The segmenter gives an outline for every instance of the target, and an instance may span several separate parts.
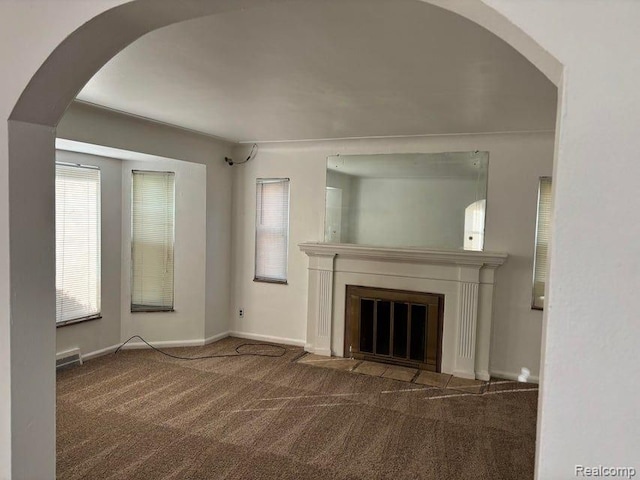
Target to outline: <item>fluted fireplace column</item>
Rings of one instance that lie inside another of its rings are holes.
[[[333,293],[333,282],[335,253],[309,254],[309,293],[308,314],[306,351],[320,355],[331,356]]]

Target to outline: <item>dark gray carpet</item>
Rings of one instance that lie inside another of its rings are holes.
[[[289,346],[283,358],[244,357],[188,361],[173,360],[150,350],[127,351],[97,359],[57,373],[57,473],[59,479],[293,479],[533,479],[537,391],[508,391],[526,386],[506,383],[490,385],[485,395],[465,395],[458,391],[424,387],[393,380],[291,362],[301,354],[301,349]],[[171,353],[188,356],[232,352],[243,340],[231,338],[203,347],[171,349]]]

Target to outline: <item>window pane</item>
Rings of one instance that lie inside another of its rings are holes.
[[[100,309],[100,169],[74,165],[56,164],[56,323],[99,315]]]
[[[289,222],[289,179],[257,179],[256,220],[256,242],[255,275],[256,280],[286,281],[287,277],[288,236]]]
[[[175,201],[175,176],[173,172],[134,171],[132,177],[132,296],[131,311],[172,310],[174,303],[174,235]]]
[[[533,308],[544,308],[544,293],[547,276],[548,250],[551,232],[550,231],[551,217],[552,181],[550,177],[544,177],[540,179],[539,192],[537,221],[535,251],[533,295]]]

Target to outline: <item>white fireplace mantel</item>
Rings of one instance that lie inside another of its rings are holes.
[[[412,248],[397,248],[325,243],[303,243],[298,246],[309,258],[309,282],[306,350],[321,355],[344,356],[345,295],[347,284],[444,294],[445,300],[442,351],[442,372],[462,377],[489,380],[489,357],[494,279],[494,270],[506,261],[508,254],[502,253]]]

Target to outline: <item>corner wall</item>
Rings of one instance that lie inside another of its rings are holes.
[[[507,263],[497,270],[491,354],[491,370],[496,374],[516,377],[524,366],[537,378],[539,370],[542,321],[542,312],[531,310],[531,288],[537,203],[538,177],[551,175],[554,143],[554,133],[475,135],[289,143],[260,145],[256,158],[244,165],[234,167],[232,306],[232,330],[303,343],[306,335],[307,295],[307,258],[298,248],[299,243],[307,241],[323,241],[326,162],[327,156],[339,154],[408,153],[426,153],[481,150],[489,152],[488,201],[484,250],[510,253]],[[257,177],[291,177],[289,268],[288,286],[253,282],[255,202],[255,181]],[[235,148],[234,155],[240,158],[248,153],[249,145]],[[237,316],[240,308],[244,309],[244,319]]]

